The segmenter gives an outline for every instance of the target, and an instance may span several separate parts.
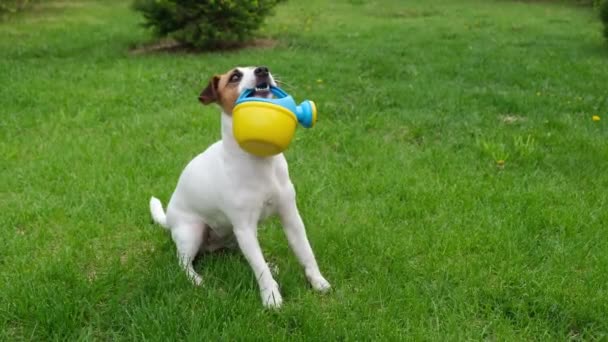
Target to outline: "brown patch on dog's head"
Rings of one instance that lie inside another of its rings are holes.
[[[211,78],[207,86],[201,93],[199,96],[199,100],[202,104],[207,105],[216,101],[217,99],[217,91],[219,80],[219,76],[216,75]]]
[[[270,90],[270,86],[276,86],[276,83],[266,66],[251,67],[240,67],[234,68],[223,74],[213,76],[206,87],[201,93],[198,99],[204,104],[217,103],[227,115],[231,115],[236,101],[243,90],[248,89],[254,90],[249,96],[264,98],[271,98],[272,94]]]
[[[226,114],[231,115],[236,101],[240,94],[239,85],[243,77],[243,72],[237,68],[235,68],[224,74],[220,75],[216,75],[212,77],[207,86],[202,92],[199,97],[199,99],[203,104],[207,105],[211,103],[216,103],[221,106],[223,110]]]

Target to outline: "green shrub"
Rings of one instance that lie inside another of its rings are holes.
[[[603,30],[604,36],[607,40],[608,38],[608,0],[603,0],[601,4],[600,5],[600,17],[603,23],[604,27],[604,32]]]
[[[261,25],[265,17],[271,14],[276,4],[286,0],[135,0],[133,4],[134,9],[142,13],[145,20],[145,26],[152,28],[158,37],[171,37],[184,44],[196,48],[209,49],[232,46],[252,38],[253,34]]]
[[[29,0],[0,0],[0,13],[9,13],[16,12],[24,8],[29,2]]]

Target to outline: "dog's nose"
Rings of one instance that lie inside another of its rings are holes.
[[[254,71],[254,75],[258,77],[267,77],[269,74],[269,70],[268,68],[264,66],[259,66],[261,67],[257,67]]]

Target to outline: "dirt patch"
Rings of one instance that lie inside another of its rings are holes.
[[[506,115],[501,115],[500,118],[501,121],[506,124],[513,124],[526,121],[526,118],[518,115],[516,114],[504,114]]]
[[[130,53],[135,55],[161,53],[184,53],[189,54],[204,53],[222,51],[233,51],[248,48],[270,48],[274,47],[279,43],[276,40],[264,38],[260,38],[240,43],[221,44],[213,49],[197,49],[179,42],[172,39],[165,39],[147,44],[135,46],[130,49]]]
[[[408,9],[399,9],[395,10],[378,10],[370,14],[373,16],[382,18],[405,19],[422,18],[435,16],[442,15],[439,11],[431,9],[426,10]]]
[[[502,0],[504,1],[527,3],[549,4],[568,5],[578,6],[589,7],[593,6],[593,0]]]
[[[56,9],[71,8],[82,8],[87,6],[87,4],[81,2],[63,1],[49,1],[51,2],[46,2],[34,3],[32,7],[40,10],[52,8]]]

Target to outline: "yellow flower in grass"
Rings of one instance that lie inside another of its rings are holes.
[[[600,121],[601,119],[599,115],[593,115],[592,118],[593,121],[596,122]]]

